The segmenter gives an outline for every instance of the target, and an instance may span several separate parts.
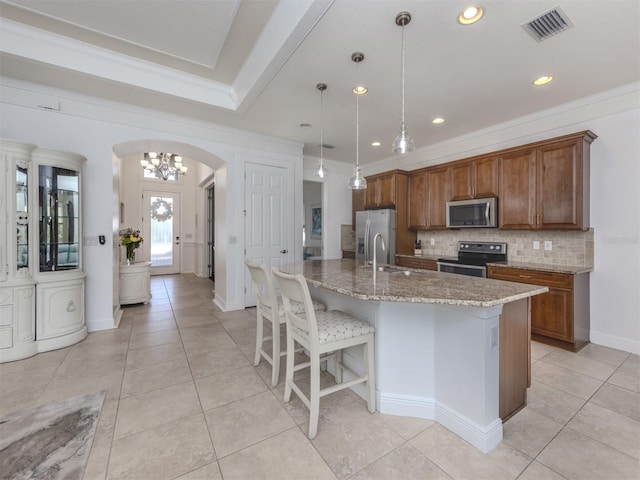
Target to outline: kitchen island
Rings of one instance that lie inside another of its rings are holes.
[[[363,262],[350,259],[294,262],[281,268],[283,272],[303,274],[310,287],[311,295],[325,303],[329,309],[340,309],[367,321],[375,326],[377,409],[382,413],[434,419],[484,452],[491,451],[502,439],[501,401],[514,390],[514,378],[526,392],[528,363],[522,367],[522,358],[528,362],[529,348],[529,297],[546,292],[546,287],[436,272],[395,267],[376,272],[375,279],[371,267]],[[363,371],[360,354],[345,352],[343,362],[356,372]],[[521,365],[500,365],[500,345],[504,352],[515,349]],[[364,392],[354,387],[355,392],[362,396]]]

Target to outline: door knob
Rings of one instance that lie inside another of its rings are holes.
[[[283,254],[289,253],[288,252],[288,250],[284,249],[279,252]]]

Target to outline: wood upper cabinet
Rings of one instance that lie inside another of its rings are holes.
[[[499,159],[500,178],[499,185],[499,202],[498,207],[500,228],[507,229],[535,229],[535,193],[536,151],[532,148],[501,155]]]
[[[429,170],[428,195],[429,229],[446,229],[446,202],[450,200],[450,167],[440,167],[438,168],[433,168]]]
[[[409,195],[408,199],[409,209],[409,228],[413,230],[421,230],[442,229],[446,228],[446,203],[449,199],[450,186],[449,181],[450,167],[437,167],[416,171],[411,174],[409,182]]]
[[[498,194],[498,161],[496,156],[458,163],[451,166],[451,200],[461,200],[479,198],[496,197]]]
[[[355,230],[356,226],[356,212],[364,210],[365,204],[365,198],[366,190],[362,189],[363,190],[355,190],[355,188],[352,192],[352,229]]]
[[[425,170],[421,170],[412,173],[409,178],[408,199],[408,220],[409,228],[413,230],[423,230],[428,228],[428,183],[429,173]]]
[[[372,209],[379,208],[394,207],[396,203],[396,195],[397,191],[396,186],[396,172],[390,172],[382,174],[367,177],[367,187],[365,197],[365,209]]]
[[[499,156],[499,205],[500,229],[545,229],[580,230],[589,228],[589,145],[596,137],[593,133],[588,131],[540,143],[531,147],[508,152]]]

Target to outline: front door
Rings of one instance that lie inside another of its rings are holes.
[[[289,252],[290,247],[289,242],[293,235],[292,227],[294,222],[291,213],[292,199],[288,190],[289,180],[289,169],[260,164],[246,163],[245,195],[245,257],[254,261],[266,264],[268,268],[281,266],[293,260],[293,252]],[[255,296],[252,290],[250,275],[245,267],[245,306],[252,306],[256,304]]]
[[[145,258],[149,258],[151,262],[151,275],[176,274],[180,272],[180,248],[179,193],[143,191],[144,214],[143,221],[144,248]]]

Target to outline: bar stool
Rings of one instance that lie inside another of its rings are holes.
[[[301,275],[291,275],[283,273],[274,267],[272,271],[280,287],[286,314],[287,330],[287,354],[284,399],[285,403],[290,401],[292,390],[310,410],[309,427],[309,439],[314,439],[317,433],[319,414],[319,402],[321,397],[352,386],[359,383],[366,383],[367,401],[368,409],[371,413],[375,412],[374,336],[374,327],[344,312],[337,310],[315,312],[312,307],[312,301],[306,279]],[[360,376],[342,364],[342,350],[360,344],[364,346],[363,356],[366,369],[365,375]],[[335,363],[337,384],[320,390],[320,363],[333,356]],[[310,397],[309,399],[293,381],[294,372],[310,366]],[[296,365],[294,353],[296,343],[300,344],[309,354],[310,360]],[[342,383],[342,373],[346,370],[357,379]],[[305,308],[304,313],[292,308],[293,302],[301,302]]]
[[[254,361],[254,366],[258,366],[262,357],[272,366],[272,386],[276,386],[279,380],[280,358],[287,354],[286,350],[281,351],[280,340],[280,325],[286,323],[285,312],[282,299],[275,291],[271,275],[265,265],[244,260],[251,276],[253,288],[256,295],[256,317],[257,321],[256,346]],[[264,320],[270,321],[271,335],[264,335]],[[264,343],[272,340],[272,353],[270,356],[264,349]],[[313,308],[318,311],[325,310],[325,306],[318,302],[313,302]],[[303,305],[294,303],[293,308],[300,312],[303,311]]]

